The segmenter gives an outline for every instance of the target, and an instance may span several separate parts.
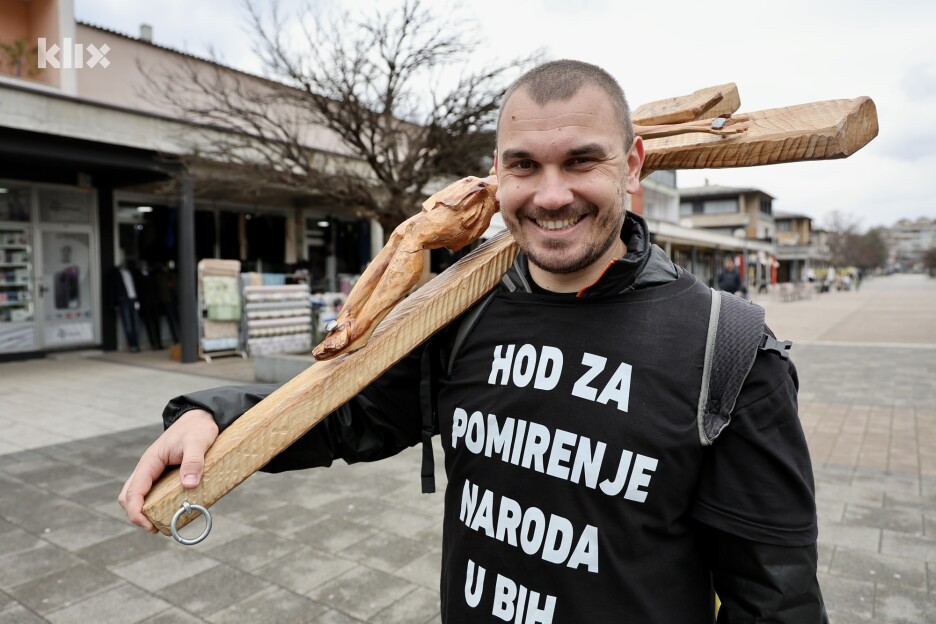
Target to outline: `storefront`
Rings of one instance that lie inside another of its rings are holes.
[[[0,360],[42,356],[51,351],[92,347],[110,351],[128,346],[123,329],[127,288],[143,295],[136,287],[135,273],[169,278],[171,298],[158,302],[162,325],[152,344],[180,342],[183,362],[195,361],[199,322],[197,263],[203,259],[237,259],[243,271],[269,276],[294,274],[309,283],[312,291],[338,292],[349,288],[383,238],[372,223],[355,215],[352,206],[321,206],[314,190],[299,191],[266,185],[244,188],[241,173],[222,163],[200,161],[192,155],[228,136],[225,129],[187,124],[172,110],[140,97],[136,87],[143,56],[156,66],[181,60],[186,56],[148,42],[75,23],[70,4],[49,4],[70,41],[98,44],[106,39],[113,61],[109,68],[71,68],[43,74],[42,80],[0,72],[0,259]],[[316,131],[309,134],[309,153],[321,150],[328,167],[335,156],[333,140]],[[178,312],[177,333],[171,330],[168,309]],[[220,67],[197,59],[208,71]],[[13,23],[28,35],[28,24]]]
[[[0,180],[0,352],[10,353],[71,348],[101,343],[100,266],[94,191],[81,188]]]
[[[382,236],[373,221],[338,214],[326,208],[298,208],[259,202],[255,204],[196,198],[194,216],[194,266],[206,259],[237,260],[247,282],[250,278],[268,284],[306,284],[311,295],[323,295],[317,299],[335,301],[329,294],[346,295],[375,252],[374,241],[381,242]],[[126,324],[121,323],[117,337],[118,348],[158,349],[178,341],[179,307],[175,288],[166,288],[165,283],[176,284],[179,278],[179,202],[172,196],[125,190],[115,192],[116,266],[131,274],[140,303],[138,332],[126,333]]]
[[[700,228],[690,228],[648,217],[647,221],[651,232],[651,241],[662,247],[675,263],[685,268],[710,286],[714,286],[726,259],[731,258],[746,277],[748,288],[765,288],[776,281],[773,269],[776,255],[773,244],[761,241],[747,240]]]

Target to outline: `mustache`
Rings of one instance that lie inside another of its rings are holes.
[[[597,213],[597,208],[594,204],[588,203],[582,203],[580,204],[569,204],[558,209],[547,210],[535,207],[526,208],[521,211],[520,216],[533,220],[559,220],[574,219],[580,216],[584,216]]]

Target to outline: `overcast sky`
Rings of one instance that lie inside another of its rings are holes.
[[[484,44],[478,64],[495,56],[516,57],[541,48],[547,59],[574,58],[601,65],[620,81],[632,106],[731,81],[739,86],[743,112],[821,100],[871,96],[877,107],[881,134],[849,159],[737,169],[679,171],[679,187],[713,184],[759,188],[775,197],[774,211],[805,213],[821,222],[832,209],[846,212],[858,219],[862,227],[889,225],[901,218],[936,217],[936,2],[929,0],[844,0],[726,3],[679,0],[640,3],[627,0],[465,0],[460,13],[476,19],[462,22]],[[263,72],[251,51],[251,40],[243,14],[232,0],[153,0],[139,3],[122,0],[75,0],[77,19],[136,36],[141,22],[153,25],[155,42],[205,56],[211,48],[228,64],[256,73]],[[398,0],[358,0],[341,2],[341,6],[386,7]],[[311,0],[318,4],[337,4],[337,0]]]

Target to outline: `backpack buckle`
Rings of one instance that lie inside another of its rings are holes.
[[[779,341],[764,332],[760,344],[759,349],[776,353],[783,359],[785,360],[789,359],[789,353],[793,345],[792,341]]]

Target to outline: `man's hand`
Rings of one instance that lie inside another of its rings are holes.
[[[154,534],[159,531],[142,512],[144,497],[150,490],[155,480],[162,475],[167,466],[180,465],[180,474],[183,487],[189,489],[196,487],[202,479],[205,453],[218,436],[218,427],[210,413],[200,409],[187,411],[157,439],[144,453],[118,497],[118,501],[131,522]]]

